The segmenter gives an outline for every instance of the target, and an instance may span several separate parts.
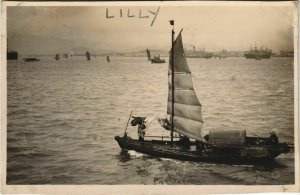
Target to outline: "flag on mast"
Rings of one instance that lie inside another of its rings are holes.
[[[174,20],[170,20],[170,22],[169,20],[170,24],[174,26]]]

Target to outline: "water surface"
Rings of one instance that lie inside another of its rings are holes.
[[[159,158],[155,158],[132,151],[126,153],[122,152],[113,136],[123,134],[131,109],[136,116],[165,116],[167,101],[167,64],[151,64],[144,58],[110,57],[111,63],[106,63],[106,57],[97,57],[88,62],[82,56],[56,61],[51,57],[42,57],[40,62],[8,61],[7,74],[8,96],[7,159],[7,184],[199,184],[243,184],[247,185],[262,184],[294,184],[294,154],[280,155],[273,164],[256,166],[250,165],[232,165],[188,162]],[[187,59],[193,75],[194,88],[203,107],[203,135],[211,129],[246,129],[248,135],[268,136],[269,131],[277,132],[280,140],[293,143],[294,136],[294,103],[293,58],[276,58],[260,60],[248,60],[243,58],[211,59]],[[158,125],[153,122],[146,135],[168,135],[167,131],[162,133]],[[128,127],[129,136],[137,137],[137,130],[133,127]]]

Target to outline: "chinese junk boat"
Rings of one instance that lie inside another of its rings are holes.
[[[125,129],[124,137],[115,136],[115,139],[123,150],[132,150],[153,156],[183,160],[194,161],[200,161],[222,163],[237,163],[250,164],[267,161],[273,159],[283,153],[288,153],[293,146],[285,143],[279,143],[278,138],[274,132],[270,132],[270,137],[248,137],[245,130],[211,130],[208,135],[201,137],[201,130],[203,122],[202,115],[202,107],[193,88],[192,77],[184,52],[182,41],[181,31],[174,42],[174,30],[172,30],[172,52],[170,52],[170,60],[168,73],[169,77],[169,87],[167,113],[166,119],[157,119],[163,128],[171,131],[171,139],[163,140],[163,137],[153,140],[134,139],[128,136]],[[132,117],[131,126],[142,125],[143,127],[146,117]],[[174,140],[173,132],[179,133],[179,139]]]
[[[54,58],[56,59],[54,60],[59,60],[60,59],[60,55],[61,54],[57,53]]]
[[[90,54],[87,50],[86,55],[87,61],[90,61],[91,60],[90,55]]]
[[[148,49],[146,50],[147,54],[148,61],[151,61],[151,63],[156,63],[157,64],[161,63],[165,63],[165,60],[160,58],[160,55],[157,55],[152,58],[151,57],[150,51]]]

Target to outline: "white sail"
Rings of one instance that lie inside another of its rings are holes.
[[[202,108],[193,87],[192,76],[188,65],[186,59],[182,42],[181,31],[174,43],[174,120],[174,131],[175,131],[190,138],[203,141],[201,137],[201,129],[203,124],[202,117]],[[169,77],[169,84],[168,105],[167,110],[168,117],[167,122],[171,124],[172,104],[172,81],[171,83],[172,75],[172,67],[171,54],[170,52],[169,69],[168,73]],[[169,125],[168,129],[171,127]]]

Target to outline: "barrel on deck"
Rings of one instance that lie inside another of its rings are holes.
[[[209,135],[209,142],[213,144],[218,147],[226,147],[237,146],[241,146],[245,145],[246,141],[246,131],[244,130],[210,130]]]

